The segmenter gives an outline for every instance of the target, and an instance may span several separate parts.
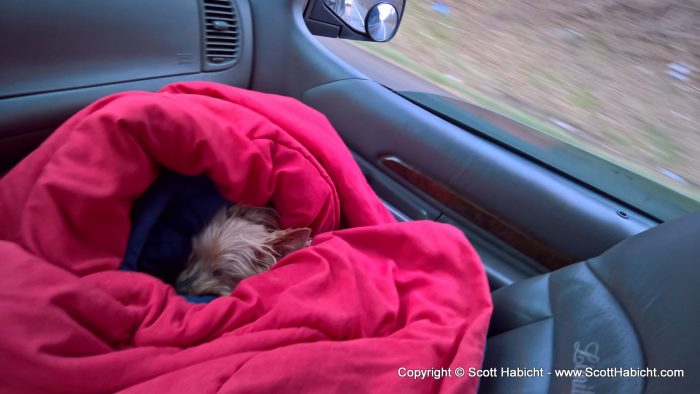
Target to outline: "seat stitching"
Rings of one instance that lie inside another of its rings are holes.
[[[619,307],[630,324],[636,336],[638,348],[639,348],[642,354],[642,360],[644,367],[648,367],[647,358],[647,354],[642,342],[640,332],[630,314],[616,294],[602,279],[595,271],[590,264],[590,259],[583,261],[584,265],[589,271],[595,279],[599,281],[603,289],[605,289],[611,296],[613,300]],[[642,381],[643,387],[642,392],[646,391],[648,378],[643,378]]]

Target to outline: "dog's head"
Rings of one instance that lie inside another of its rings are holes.
[[[305,247],[309,242],[311,230],[307,228],[279,230],[275,211],[268,208],[256,208],[238,206],[220,210],[202,232],[193,239],[192,250],[187,266],[177,279],[176,286],[178,293],[193,295],[229,295],[240,281],[248,277],[268,270],[277,260],[294,251]]]

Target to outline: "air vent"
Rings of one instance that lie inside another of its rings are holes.
[[[240,23],[235,4],[230,0],[201,0],[203,7],[202,13],[204,20],[204,70],[210,71],[224,69],[230,67],[235,63],[239,56],[240,46]]]

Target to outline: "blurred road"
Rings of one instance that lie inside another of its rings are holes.
[[[453,98],[456,97],[447,91],[399,67],[353,45],[344,40],[332,38],[320,37],[316,37],[319,42],[339,57],[362,73],[393,90],[400,91],[416,91],[436,94]]]

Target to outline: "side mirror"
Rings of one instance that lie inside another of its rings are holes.
[[[306,24],[312,34],[322,36],[357,40],[387,42],[395,35],[398,29],[405,5],[405,0],[310,0],[304,15]]]

